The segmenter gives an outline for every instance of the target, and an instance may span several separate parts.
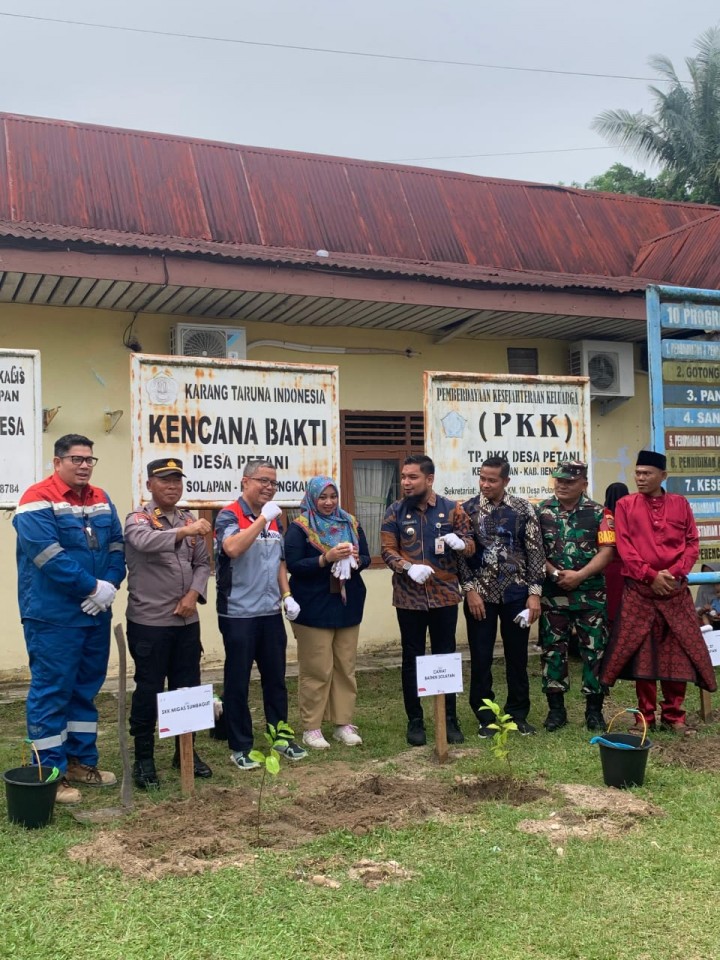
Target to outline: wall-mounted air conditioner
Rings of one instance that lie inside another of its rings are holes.
[[[576,376],[587,376],[590,380],[590,394],[593,399],[620,397],[628,398],[635,395],[633,343],[629,343],[602,341],[584,340],[571,344],[569,352],[569,374]]]
[[[171,353],[175,355],[213,358],[246,359],[246,332],[244,328],[228,328],[219,326],[178,323],[171,330]]]

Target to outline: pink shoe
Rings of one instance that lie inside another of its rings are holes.
[[[350,724],[344,725],[336,726],[333,736],[334,739],[348,746],[353,746],[362,744],[362,740],[357,731],[357,727]]]
[[[322,731],[319,729],[305,731],[301,739],[304,744],[312,749],[319,750],[325,750],[330,749],[330,745],[323,735]]]

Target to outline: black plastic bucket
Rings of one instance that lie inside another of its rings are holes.
[[[625,788],[643,785],[647,763],[648,754],[653,742],[647,739],[642,743],[641,738],[633,734],[604,733],[599,743],[601,761],[604,781],[608,787]],[[627,749],[620,746],[612,746],[612,744],[624,744],[634,749]]]
[[[53,771],[52,767],[42,766],[42,781],[39,776],[39,768],[35,766],[26,766],[6,771],[2,776],[5,782],[8,816],[9,821],[19,824],[31,830],[48,825],[52,819],[59,778],[47,782]]]

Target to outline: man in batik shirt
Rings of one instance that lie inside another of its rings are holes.
[[[460,505],[436,493],[433,489],[435,466],[428,456],[417,454],[405,459],[401,473],[402,498],[388,507],[381,529],[381,548],[383,561],[392,570],[393,602],[396,610],[401,639],[402,659],[401,674],[404,702],[408,719],[407,742],[412,746],[422,746],[427,742],[421,702],[417,690],[417,657],[425,654],[428,632],[432,655],[455,653],[458,606],[462,599],[458,578],[457,557],[460,552],[470,556],[474,551],[474,543],[468,519]],[[448,743],[462,743],[464,738],[457,719],[455,694],[445,694]]]
[[[535,728],[527,721],[530,705],[528,670],[528,626],[540,617],[540,599],[545,573],[545,558],[539,525],[532,504],[507,492],[510,481],[510,466],[506,459],[494,457],[484,461],[480,469],[480,494],[462,505],[472,524],[476,547],[474,557],[459,557],[460,585],[465,595],[464,609],[471,659],[469,703],[479,722],[479,737],[491,737],[496,732],[489,725],[494,722],[493,713],[482,704],[484,699],[494,700],[492,673],[492,660],[499,619],[503,644],[508,691],[504,711],[512,717],[522,735],[535,734]],[[521,623],[521,614],[527,609],[527,619]]]
[[[586,698],[586,725],[589,730],[606,730],[602,713],[603,691],[599,677],[599,666],[608,638],[605,582],[603,570],[613,557],[615,539],[612,515],[609,510],[587,497],[588,474],[586,462],[568,461],[553,472],[555,495],[535,507],[542,533],[546,564],[546,578],[543,590],[540,630],[543,671],[542,685],[548,701],[549,711],[544,725],[549,732],[554,732],[568,723],[563,694],[569,689],[567,653],[571,630],[577,633],[582,661],[582,692]]]

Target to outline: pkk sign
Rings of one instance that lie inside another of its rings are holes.
[[[242,470],[247,461],[266,460],[276,466],[278,483],[276,499],[279,504],[289,506],[300,504],[308,479],[319,474],[337,477],[339,470],[338,368],[298,364],[282,364],[181,357],[155,357],[136,354],[131,359],[132,397],[132,418],[137,427],[133,448],[133,482],[136,502],[147,502],[149,495],[145,484],[147,462],[163,457],[182,459],[185,477],[185,505],[197,507],[221,506],[239,496]]]
[[[0,508],[15,508],[22,492],[42,477],[42,419],[40,371],[40,351],[26,350],[0,349]]]
[[[521,497],[536,501],[546,498],[552,490],[551,473],[565,460],[588,460],[590,444],[590,412],[589,379],[582,377],[547,377],[435,372],[425,371],[425,411],[427,451],[436,464],[435,490],[446,497],[469,497],[477,494],[480,469],[484,460],[497,456],[507,459],[511,469],[511,492]]]

